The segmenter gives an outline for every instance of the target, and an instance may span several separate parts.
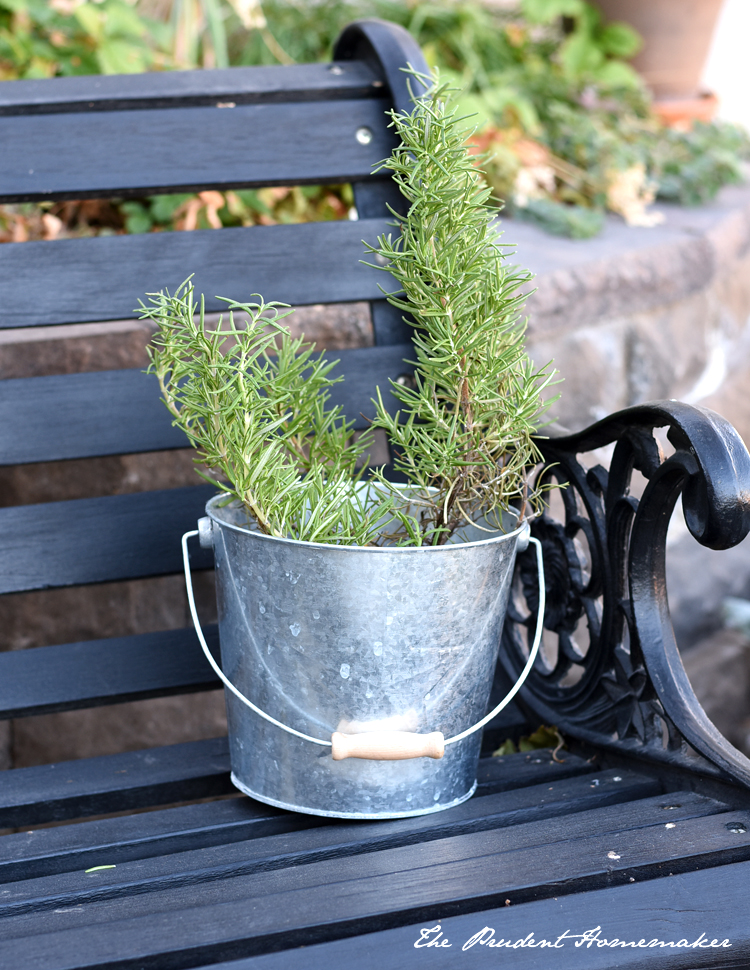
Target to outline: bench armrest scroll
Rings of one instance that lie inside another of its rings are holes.
[[[706,771],[750,786],[750,761],[725,740],[705,714],[687,678],[676,643],[669,612],[665,571],[666,538],[671,515],[681,494],[687,528],[700,543],[715,550],[738,544],[750,531],[750,456],[735,429],[716,413],[670,400],[625,409],[578,433],[538,441],[545,462],[540,477],[566,485],[556,501],[564,507],[560,522],[548,511],[531,528],[543,543],[548,579],[546,622],[551,649],[536,667],[522,692],[522,702],[532,714],[576,738],[651,760]],[[534,621],[533,561],[526,555],[519,558],[516,583],[529,608],[527,612],[511,604],[500,660],[506,674],[511,677],[523,659],[526,628]],[[579,456],[602,449],[612,450],[608,471],[601,464],[586,469]],[[639,499],[633,473],[638,472],[646,481]],[[700,760],[688,754],[688,745],[704,757]]]

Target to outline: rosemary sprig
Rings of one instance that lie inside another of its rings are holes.
[[[303,338],[294,340],[280,321],[290,312],[283,304],[263,302],[242,304],[227,300],[229,315],[211,327],[205,318],[203,297],[196,307],[192,283],[187,281],[174,293],[150,294],[150,305],[141,304],[141,316],[153,320],[158,328],[150,344],[150,371],[157,374],[164,402],[195,448],[198,474],[241,501],[262,533],[315,541],[367,544],[375,540],[394,503],[390,495],[370,495],[356,465],[372,445],[370,433],[353,440],[351,423],[342,418],[340,407],[328,408],[329,389],[337,381],[329,375],[337,361],[329,362],[303,345]]]
[[[376,427],[386,429],[395,455],[395,465],[416,486],[437,491],[425,501],[420,520],[423,533],[440,545],[462,526],[485,518],[495,525],[512,506],[523,515],[529,504],[538,509],[541,498],[539,490],[529,489],[527,470],[541,458],[532,437],[548,404],[541,397],[555,375],[548,366],[536,371],[524,349],[525,322],[519,316],[531,274],[507,265],[494,222],[496,211],[488,206],[490,193],[465,145],[471,133],[450,100],[450,88],[436,80],[426,94],[417,99],[412,113],[390,112],[401,143],[379,167],[389,169],[410,205],[406,217],[396,216],[399,236],[383,235],[368,250],[399,284],[399,292],[388,296],[389,302],[410,315],[414,325],[415,371],[413,388],[392,382],[391,391],[404,407],[394,417],[387,412],[378,391]],[[431,80],[410,72],[424,84]]]
[[[360,465],[373,444],[371,431],[353,440],[353,424],[329,403],[334,364],[293,338],[282,322],[290,309],[278,303],[228,301],[228,318],[211,327],[205,319],[203,297],[197,307],[190,280],[174,293],[150,294],[150,306],[141,304],[141,314],[158,324],[149,353],[167,408],[196,448],[199,473],[242,503],[260,531],[273,536],[346,544],[441,545],[468,523],[492,532],[502,528],[503,515],[512,510],[519,518],[541,504],[541,491],[529,486],[528,471],[541,457],[532,439],[546,405],[541,396],[554,377],[549,367],[535,370],[523,347],[525,326],[519,315],[530,274],[506,265],[486,190],[466,146],[467,128],[450,103],[450,89],[436,80],[410,113],[390,113],[402,144],[379,167],[390,169],[410,207],[405,218],[394,214],[399,236],[383,235],[368,249],[392,275],[400,289],[387,298],[414,321],[415,379],[413,388],[392,382],[391,390],[403,407],[394,417],[388,414],[378,388],[374,428],[383,428],[389,435],[396,468],[404,472],[412,488],[393,486],[380,468],[365,482]]]

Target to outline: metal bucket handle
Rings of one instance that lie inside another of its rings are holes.
[[[188,601],[195,629],[205,656],[214,671],[226,687],[245,705],[265,720],[290,734],[312,743],[332,748],[332,758],[338,760],[353,757],[371,760],[398,760],[422,757],[442,758],[446,745],[459,742],[480,729],[497,715],[517,694],[531,670],[537,656],[542,636],[546,597],[541,541],[530,536],[528,541],[536,546],[539,583],[539,600],[534,641],[524,668],[516,682],[500,703],[483,718],[468,729],[448,739],[440,732],[425,734],[396,731],[369,732],[353,735],[334,732],[330,741],[309,736],[278,721],[257,707],[237,689],[225,675],[212,656],[205,639],[195,605],[187,544],[187,539],[200,534],[199,529],[185,532],[181,539]]]

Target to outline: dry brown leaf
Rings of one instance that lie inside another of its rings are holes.
[[[527,206],[530,200],[550,197],[554,194],[555,186],[555,172],[549,165],[535,165],[519,168],[513,187],[513,195],[515,203],[522,208]]]
[[[621,215],[629,226],[652,227],[664,221],[664,214],[646,210],[655,198],[655,186],[647,178],[644,164],[640,163],[627,169],[608,173],[607,206],[610,210]]]
[[[203,205],[199,198],[194,198],[187,201],[184,206],[179,208],[184,212],[184,217],[176,222],[176,229],[184,231],[191,231],[196,230],[198,214]]]
[[[12,234],[12,241],[15,243],[24,242],[28,241],[29,235],[27,222],[22,216],[16,216],[13,221]]]
[[[549,150],[543,145],[531,139],[525,138],[521,138],[514,142],[512,147],[524,167],[534,168],[540,166],[549,166],[550,156]]]
[[[218,215],[218,210],[224,206],[224,198],[220,192],[212,190],[208,190],[199,193],[199,198],[205,207],[206,213],[206,218],[211,228],[218,229],[222,228],[222,222]]]
[[[42,215],[41,219],[43,227],[43,240],[52,240],[56,239],[64,227],[63,221],[51,213],[47,212]]]

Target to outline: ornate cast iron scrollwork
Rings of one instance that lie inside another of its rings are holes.
[[[542,541],[546,570],[545,647],[519,696],[526,711],[575,738],[656,761],[696,765],[688,745],[727,775],[750,787],[750,761],[726,741],[702,710],[685,673],[676,644],[667,602],[665,556],[668,523],[680,493],[688,529],[701,544],[718,550],[740,543],[750,529],[750,455],[730,424],[712,411],[668,401],[634,407],[617,413],[579,433],[538,442],[544,457],[540,480],[564,483],[555,502],[564,509],[559,522],[548,511],[531,525],[533,534]],[[535,558],[529,552],[519,557],[500,658],[508,676],[516,679],[528,655],[529,631],[536,625],[537,583]],[[578,456],[613,444],[609,472],[600,465],[587,470]],[[634,470],[646,480],[640,500],[632,494]],[[654,429],[663,429],[674,452],[666,456]]]

